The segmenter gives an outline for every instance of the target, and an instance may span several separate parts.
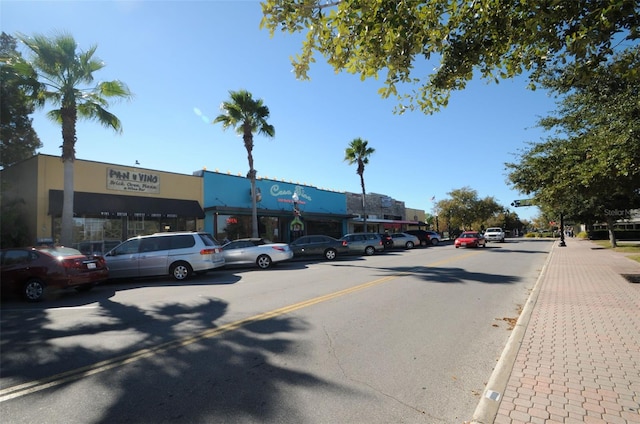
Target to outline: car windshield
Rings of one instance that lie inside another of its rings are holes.
[[[476,238],[477,236],[477,234],[475,233],[464,233],[459,237],[464,238]]]

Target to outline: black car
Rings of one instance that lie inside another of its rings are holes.
[[[394,245],[393,239],[390,234],[386,233],[380,233],[383,243],[385,249],[388,249],[393,248],[393,243]]]
[[[313,256],[321,256],[328,260],[334,260],[337,256],[350,253],[347,241],[338,240],[332,237],[324,235],[307,235],[299,238],[289,244],[294,253],[294,257]]]

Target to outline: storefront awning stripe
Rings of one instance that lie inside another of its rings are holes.
[[[170,216],[203,219],[205,215],[199,202],[195,200],[186,200],[148,197],[104,194],[96,193],[74,192],[74,212],[75,216],[90,215],[95,216],[125,214],[129,215],[142,214],[146,216],[158,216],[165,217]],[[49,190],[49,214],[53,216],[60,216],[62,212],[63,196],[63,190]]]

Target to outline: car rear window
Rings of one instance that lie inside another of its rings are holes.
[[[77,255],[84,256],[81,252],[76,249],[65,247],[49,247],[45,248],[40,248],[36,250],[43,252],[48,253],[53,256],[60,257],[75,256],[79,256]]]
[[[210,234],[202,233],[197,234],[199,235],[206,247],[207,246],[218,246],[219,244],[216,239],[214,239]]]

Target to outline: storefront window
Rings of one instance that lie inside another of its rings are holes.
[[[253,232],[252,223],[252,217],[247,215],[224,215],[220,214],[216,215],[215,238],[221,242],[225,240],[235,240],[235,239],[252,237]],[[259,236],[274,241],[282,241],[282,235],[279,227],[280,222],[278,217],[272,217],[258,216],[258,230]]]
[[[148,218],[140,214],[139,216],[125,216],[113,218],[94,218],[88,217],[74,218],[73,237],[73,247],[85,253],[105,253],[121,242],[131,237],[169,231],[196,231],[196,219],[176,218]],[[59,243],[61,231],[61,218],[53,218],[53,239],[55,243]]]

